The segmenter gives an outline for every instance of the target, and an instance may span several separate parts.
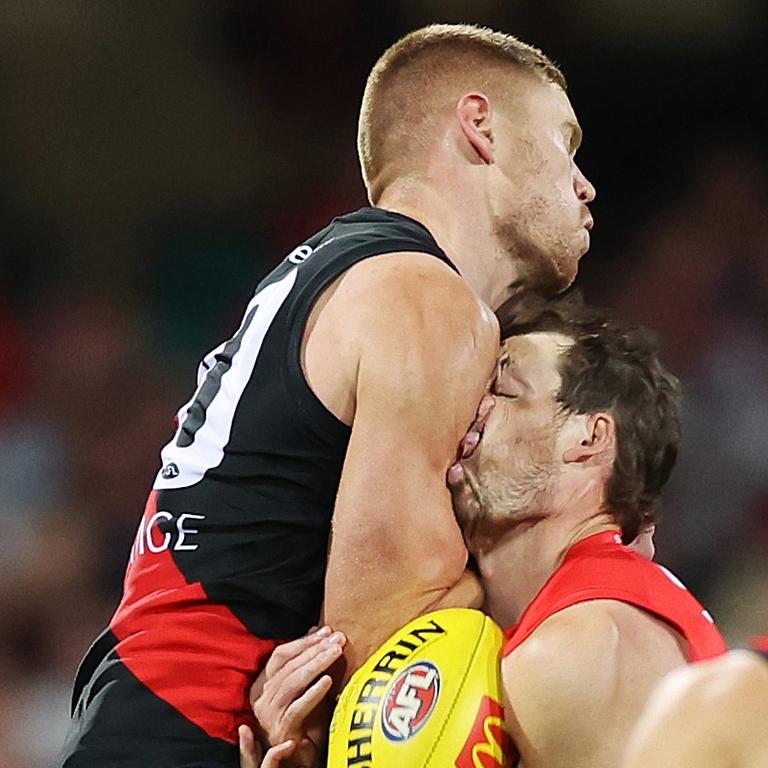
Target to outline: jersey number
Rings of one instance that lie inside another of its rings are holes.
[[[223,375],[230,370],[234,355],[239,351],[243,338],[249,327],[259,306],[257,303],[247,314],[239,330],[223,347],[220,352],[213,352],[215,363],[210,367],[204,359],[202,366],[207,369],[207,373],[192,402],[187,409],[187,415],[177,431],[176,445],[181,448],[192,446],[196,434],[205,422],[208,408],[220,390]]]
[[[255,366],[266,335],[277,313],[295,284],[298,269],[293,268],[279,279],[264,286],[252,297],[238,331],[232,338],[206,355],[198,370],[198,387],[192,398],[180,410],[177,415],[179,425],[173,438],[161,452],[162,466],[153,485],[157,489],[187,487],[201,480],[206,471],[219,465],[230,437],[235,412]]]

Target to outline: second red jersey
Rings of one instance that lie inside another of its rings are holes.
[[[687,658],[692,662],[719,656],[727,650],[726,643],[709,614],[675,575],[662,566],[646,559],[622,543],[619,532],[608,531],[585,538],[569,549],[563,561],[526,609],[519,623],[505,631],[507,641],[503,654],[507,655],[526,640],[548,617],[570,606],[590,600],[611,599],[637,606],[665,622],[682,635],[688,645]]]

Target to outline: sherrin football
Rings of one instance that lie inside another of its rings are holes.
[[[448,609],[428,614],[411,622],[383,644],[353,676],[339,698],[331,723],[328,768],[497,768],[510,766],[508,738],[503,727],[500,656],[504,640],[502,631],[490,618],[478,611],[466,609]]]

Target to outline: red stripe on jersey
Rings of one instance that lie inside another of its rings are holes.
[[[243,723],[254,724],[248,698],[248,688],[277,643],[253,636],[227,606],[211,603],[200,583],[188,583],[168,549],[158,552],[151,552],[132,558],[126,573],[123,598],[109,626],[118,640],[116,649],[124,665],[156,695],[177,709],[185,718],[199,726],[210,736],[237,743],[237,726]],[[157,511],[157,493],[152,491],[145,507],[143,532]]]
[[[630,604],[645,610],[669,624],[683,636],[688,645],[688,661],[697,661],[718,656],[728,650],[725,642],[710,616],[679,580],[669,571],[623,545],[619,534],[610,531],[588,537],[576,543],[567,553],[562,564],[549,579],[526,609],[517,625],[505,631],[507,639],[503,654],[507,655],[529,637],[544,620],[567,607],[590,600],[611,599]]]

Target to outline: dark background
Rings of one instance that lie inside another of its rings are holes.
[[[562,66],[585,137],[579,163],[598,189],[592,247],[578,280],[589,300],[659,329],[668,364],[683,380],[686,396],[684,452],[664,504],[665,519],[658,532],[659,558],[673,568],[709,606],[734,645],[768,629],[768,178],[766,166],[766,23],[761,0],[412,1],[269,3],[240,0],[0,0],[0,682],[0,763],[7,768],[48,768],[66,727],[69,690],[76,663],[119,599],[122,569],[174,413],[193,388],[196,364],[207,350],[232,333],[256,281],[290,249],[334,215],[365,203],[355,155],[356,114],[366,74],[381,51],[410,29],[432,21],[467,21],[491,25],[541,47]]]

